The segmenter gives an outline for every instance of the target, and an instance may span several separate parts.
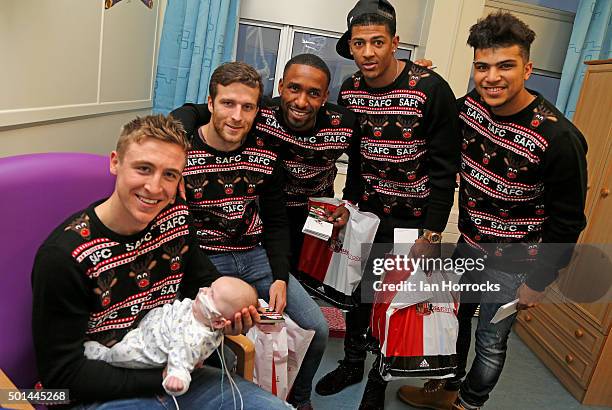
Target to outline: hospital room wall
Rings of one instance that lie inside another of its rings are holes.
[[[155,68],[166,0],[155,1],[151,11],[138,0],[124,0],[108,10],[104,10],[102,1],[86,1],[40,2],[36,0],[2,0],[0,4],[0,54],[6,56],[0,65],[0,150],[0,157],[38,152],[77,151],[105,154],[112,150],[121,125],[138,115],[146,115],[151,111]],[[440,74],[446,78],[457,96],[463,95],[467,89],[471,66],[472,53],[465,44],[469,27],[492,7],[510,9],[530,15],[530,22],[539,33],[550,31],[549,27],[559,28],[553,35],[543,37],[547,42],[561,41],[570,34],[573,15],[559,17],[559,13],[509,0],[394,0],[398,18],[398,33],[402,42],[414,46],[414,58],[427,57],[434,61]],[[346,28],[346,15],[356,0],[312,0],[308,1],[242,0],[240,18],[319,30],[330,33],[342,33]],[[536,48],[535,54],[547,71],[560,70],[557,46]]]

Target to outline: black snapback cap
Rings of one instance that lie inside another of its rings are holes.
[[[348,42],[351,36],[350,30],[351,24],[353,20],[366,14],[376,14],[391,21],[395,21],[396,17],[395,10],[388,0],[359,0],[347,16],[347,30],[338,41],[336,45],[336,51],[341,56],[348,59],[353,59],[353,57],[350,53],[350,48]]]

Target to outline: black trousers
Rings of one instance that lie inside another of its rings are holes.
[[[308,215],[308,209],[305,205],[304,207],[286,207],[289,222],[290,238],[291,242],[290,247],[291,252],[290,261],[290,270],[295,276],[298,271],[297,267],[298,267],[301,251],[304,240],[304,235],[302,230]]]

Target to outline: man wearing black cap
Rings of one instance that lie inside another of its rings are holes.
[[[360,0],[348,14],[347,21],[348,30],[337,43],[337,53],[346,58],[353,59],[360,70],[342,84],[338,104],[347,107],[358,115],[362,131],[361,155],[350,160],[360,162],[361,175],[360,184],[345,189],[345,198],[359,204],[361,210],[373,212],[382,219],[374,242],[393,244],[395,228],[420,228],[424,234],[416,241],[420,247],[435,243],[424,252],[430,256],[437,251],[452,206],[460,146],[455,98],[449,86],[439,75],[408,60],[397,60],[394,55],[399,43],[399,37],[395,35],[396,20],[394,7],[387,0]],[[347,333],[345,337],[345,357],[337,368],[319,381],[315,390],[322,395],[334,394],[362,380],[367,346],[366,335],[372,304],[362,302],[359,307],[347,314]],[[383,409],[386,385],[375,366],[370,372],[360,409]],[[369,290],[365,284],[363,290],[358,288],[357,295],[362,301],[368,299],[363,295]],[[365,276],[371,272],[366,268]]]

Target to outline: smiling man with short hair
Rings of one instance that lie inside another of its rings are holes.
[[[486,257],[486,269],[482,271],[468,271],[461,277],[461,283],[480,284],[489,282],[499,284],[501,289],[497,292],[463,293],[458,314],[459,332],[457,343],[457,375],[450,379],[428,381],[423,388],[404,386],[397,392],[400,399],[414,407],[436,409],[474,410],[484,405],[502,373],[506,356],[507,340],[517,314],[512,315],[495,324],[489,323],[501,306],[518,298],[518,309],[534,307],[543,297],[546,287],[554,281],[559,270],[569,262],[574,244],[586,223],[584,212],[587,174],[586,163],[587,144],[580,131],[540,94],[525,87],[525,81],[532,75],[533,63],[529,60],[530,47],[536,34],[523,22],[508,12],[492,13],[471,27],[468,43],[474,50],[473,75],[475,89],[457,101],[463,138],[462,149],[459,226],[461,234],[455,256],[465,258]],[[476,356],[466,374],[468,352],[470,347],[472,317],[480,305],[475,347]]]
[[[194,298],[200,287],[209,286],[220,274],[199,248],[187,206],[176,196],[189,145],[181,124],[170,117],[154,115],[134,119],[123,127],[116,149],[110,155],[110,172],[116,176],[115,188],[110,197],[98,201],[69,217],[52,232],[37,252],[32,274],[33,300],[32,325],[38,371],[45,389],[69,389],[72,408],[88,409],[103,408],[163,409],[174,405],[171,396],[163,394],[163,369],[133,369],[117,368],[103,361],[87,359],[84,354],[84,341],[96,341],[108,347],[123,339],[152,308],[170,303],[179,298]],[[222,370],[205,366],[193,372],[193,382],[188,392],[177,399],[179,406],[186,409],[217,408],[231,400],[229,382],[221,384]],[[282,401],[239,377],[234,377],[248,408],[287,408]],[[226,333],[238,334],[252,326],[252,317],[258,317],[255,308],[251,306],[234,316],[232,325],[226,326]]]
[[[207,105],[187,105],[173,112],[186,126],[193,142],[184,173],[187,199],[196,224],[199,243],[222,274],[237,276],[255,286],[261,298],[266,299],[272,308],[281,313],[285,311],[301,328],[315,330],[315,335],[307,351],[295,381],[289,401],[300,409],[309,409],[312,381],[324,352],[327,341],[328,327],[319,307],[311,298],[294,276],[289,273],[290,263],[289,254],[295,238],[302,237],[301,226],[306,217],[307,199],[312,193],[333,194],[333,181],[336,171],[334,162],[348,147],[353,130],[345,127],[331,127],[331,112],[320,109],[326,101],[329,77],[324,63],[315,56],[301,56],[287,67],[280,89],[283,107],[277,105],[259,109],[262,84],[258,73],[244,62],[224,63],[213,72]],[[336,131],[340,141],[331,144],[324,139]],[[296,209],[296,213],[287,218],[287,210]],[[320,131],[312,134],[315,122]],[[305,162],[299,162],[298,158],[310,158]],[[313,180],[304,177],[309,175],[318,177]]]
[[[351,158],[359,155],[359,136],[360,130],[353,112],[328,101],[328,89],[331,77],[330,70],[321,58],[313,54],[300,54],[293,57],[286,63],[278,89],[280,96],[266,101],[255,119],[253,132],[259,144],[268,139],[281,158],[284,181],[282,187],[286,195],[286,210],[288,215],[291,238],[291,271],[296,273],[304,236],[301,231],[308,214],[308,197],[334,197],[334,181],[338,171],[336,162],[343,153],[347,153]],[[206,104],[195,104],[189,103],[171,112],[174,116],[180,119],[188,132],[209,121],[210,113]],[[346,187],[355,187],[359,182],[359,168],[355,166],[359,161],[349,161],[346,183]],[[340,227],[347,223],[348,211],[341,206],[336,213],[330,215],[330,221],[336,220],[335,226]]]
[[[338,104],[354,112],[358,117],[361,129],[360,154],[350,158],[354,167],[361,170],[359,182],[345,189],[345,198],[357,203],[360,210],[374,213],[381,219],[374,242],[391,249],[396,229],[419,229],[424,232],[416,242],[426,256],[433,256],[440,251],[441,234],[446,225],[453,202],[456,176],[459,160],[459,139],[455,98],[447,82],[439,75],[410,61],[396,58],[395,53],[399,45],[399,37],[396,33],[396,12],[388,0],[359,0],[347,15],[347,30],[337,43],[336,48],[339,55],[354,60],[359,70],[343,83],[338,98]],[[362,380],[367,349],[377,344],[366,336],[370,318],[372,289],[366,283],[372,283],[372,267],[366,267],[364,277],[354,295],[361,305],[347,313],[347,330],[344,342],[344,358],[336,369],[326,375],[317,383],[316,390],[321,395],[335,394],[347,387]],[[368,380],[359,409],[383,409],[386,383],[382,378],[375,363],[368,375]]]

